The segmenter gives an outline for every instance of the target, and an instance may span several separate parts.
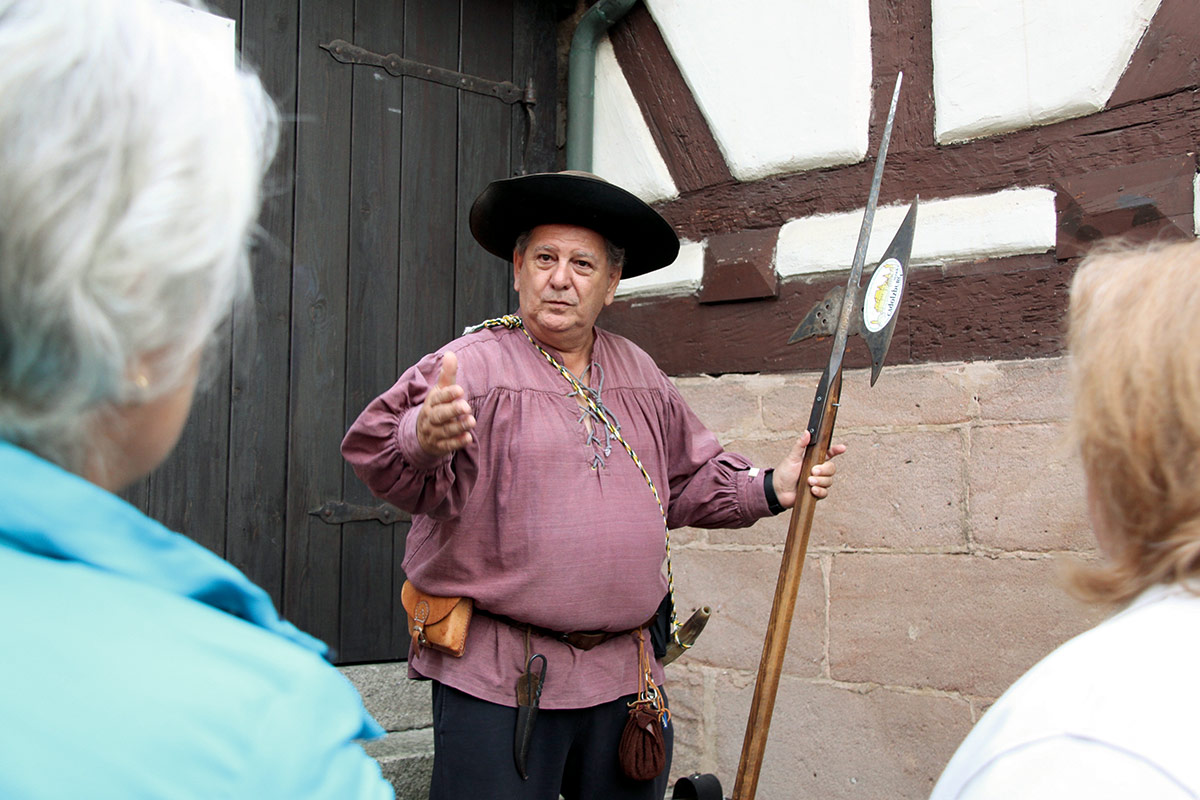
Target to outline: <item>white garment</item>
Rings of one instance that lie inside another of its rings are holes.
[[[1200,598],[1177,586],[1157,586],[1146,591],[1122,612],[1060,646],[1018,680],[983,716],[955,753],[933,791],[931,800],[1060,800],[1064,798],[1160,800],[1200,798]]]

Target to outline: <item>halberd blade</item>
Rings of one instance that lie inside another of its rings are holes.
[[[811,337],[823,337],[835,335],[840,311],[845,293],[845,287],[837,284],[819,301],[812,307],[786,342],[792,344]],[[850,328],[847,332],[848,337],[857,333],[858,317],[850,319]]]
[[[873,272],[863,295],[862,314],[859,320],[859,332],[866,342],[872,358],[872,370],[870,383],[873,387],[880,372],[894,332],[898,311],[907,281],[919,198],[915,198],[880,262]]]

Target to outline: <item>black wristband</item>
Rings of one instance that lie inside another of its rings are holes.
[[[772,515],[777,515],[786,510],[779,502],[778,498],[773,486],[773,469],[768,469],[763,472],[764,478],[764,492],[768,508]]]

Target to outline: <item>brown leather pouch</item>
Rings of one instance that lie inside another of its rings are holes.
[[[463,655],[469,625],[473,611],[473,601],[466,597],[442,597],[426,594],[415,587],[411,582],[406,580],[402,587],[401,600],[407,616],[409,632],[417,652],[424,646],[458,657]]]
[[[659,711],[641,704],[636,704],[631,707],[628,720],[620,738],[618,752],[619,762],[625,774],[633,780],[642,781],[654,780],[662,771],[666,762],[663,725]]]
[[[637,699],[628,703],[629,715],[618,745],[619,762],[625,775],[636,781],[647,781],[656,778],[664,769],[666,761],[664,731],[670,721],[670,712],[665,703],[664,698],[654,681],[642,629],[637,630],[639,652],[639,694]]]

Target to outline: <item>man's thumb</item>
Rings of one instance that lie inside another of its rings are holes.
[[[437,380],[437,386],[440,388],[445,388],[455,384],[457,376],[457,357],[453,352],[447,351],[442,357],[441,364]]]

